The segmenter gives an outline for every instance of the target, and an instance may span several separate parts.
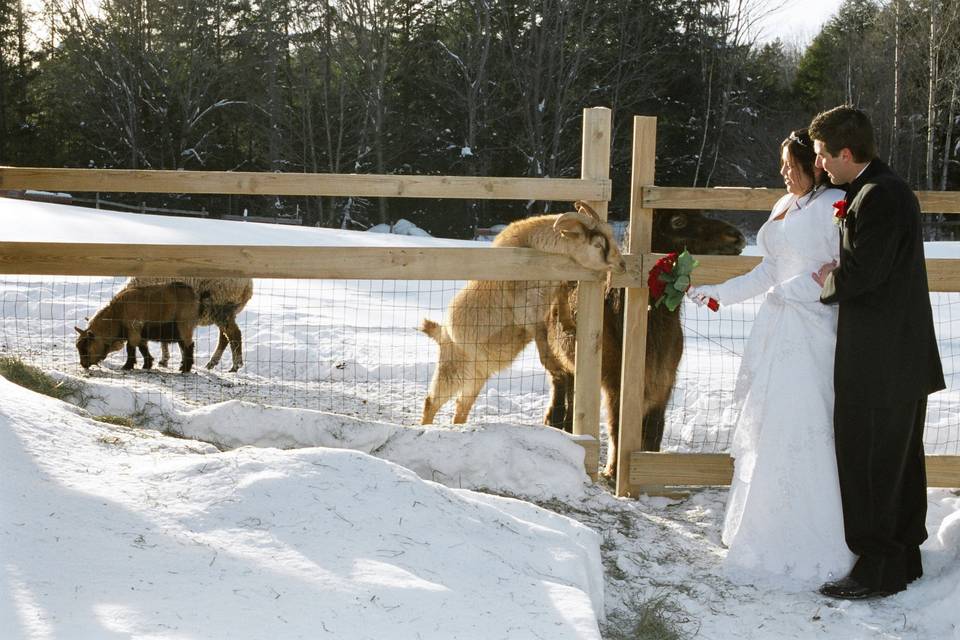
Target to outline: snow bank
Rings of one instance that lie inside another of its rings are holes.
[[[517,638],[522,637],[599,638],[597,618],[604,611],[598,534],[573,520],[518,501],[451,489],[419,478],[409,470],[358,452],[317,448],[288,451],[247,447],[222,454],[209,445],[93,422],[56,401],[33,394],[0,378],[0,466],[4,471],[0,528],[0,625],[6,637],[101,638],[111,636],[165,638],[388,638]]]
[[[537,425],[530,426],[493,424],[414,428],[367,421],[325,412],[264,406],[238,401],[230,401],[193,410],[180,416],[177,430],[185,436],[234,448],[246,445],[287,449],[318,446],[359,450],[396,463],[413,471],[421,477],[454,487],[481,489],[538,499],[582,497],[588,479],[584,470],[584,450],[561,431]]]

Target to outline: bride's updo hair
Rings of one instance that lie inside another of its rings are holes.
[[[815,164],[816,160],[816,154],[813,147],[813,142],[806,128],[792,131],[788,137],[781,142],[781,152],[786,147],[792,159],[803,172],[812,179],[815,189],[830,180],[825,171],[817,171]]]

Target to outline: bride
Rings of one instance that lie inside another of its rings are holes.
[[[793,590],[812,588],[847,574],[855,559],[845,542],[833,433],[833,378],[838,308],[819,303],[820,287],[811,276],[821,265],[839,259],[839,233],[834,221],[833,202],[844,199],[844,191],[828,187],[829,179],[815,165],[815,153],[806,129],[795,131],[781,144],[781,171],[788,193],[777,202],[757,238],[764,259],[750,272],[717,285],[693,286],[688,294],[698,305],[713,297],[724,307],[767,293],[756,317],[739,371],[734,398],[740,409],[731,448],[735,469],[727,505],[722,539],[728,548],[724,572],[735,582],[762,582]]]

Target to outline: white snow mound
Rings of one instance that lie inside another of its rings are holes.
[[[598,534],[577,522],[526,503],[449,488],[422,479],[402,467],[360,452],[318,448],[288,451],[247,447],[220,454],[210,445],[94,422],[56,401],[28,392],[0,378],[0,507],[0,564],[5,582],[0,599],[0,626],[9,637],[100,638],[110,636],[165,638],[398,638],[599,638],[598,619],[603,610],[603,581]]]

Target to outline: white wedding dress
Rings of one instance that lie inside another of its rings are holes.
[[[810,276],[823,264],[839,257],[839,231],[833,223],[833,202],[844,197],[842,190],[824,189],[800,198],[789,194],[779,201],[758,234],[758,246],[764,258],[751,272],[718,285],[718,298],[724,306],[767,293],[758,312],[742,359],[734,397],[740,409],[730,452],[735,459],[735,471],[729,495],[722,537],[728,549],[724,564],[725,574],[735,582],[769,585],[791,590],[810,589],[847,574],[855,560],[845,543],[833,434],[833,377],[838,307],[819,303],[820,288]],[[787,209],[784,219],[773,219]]]

